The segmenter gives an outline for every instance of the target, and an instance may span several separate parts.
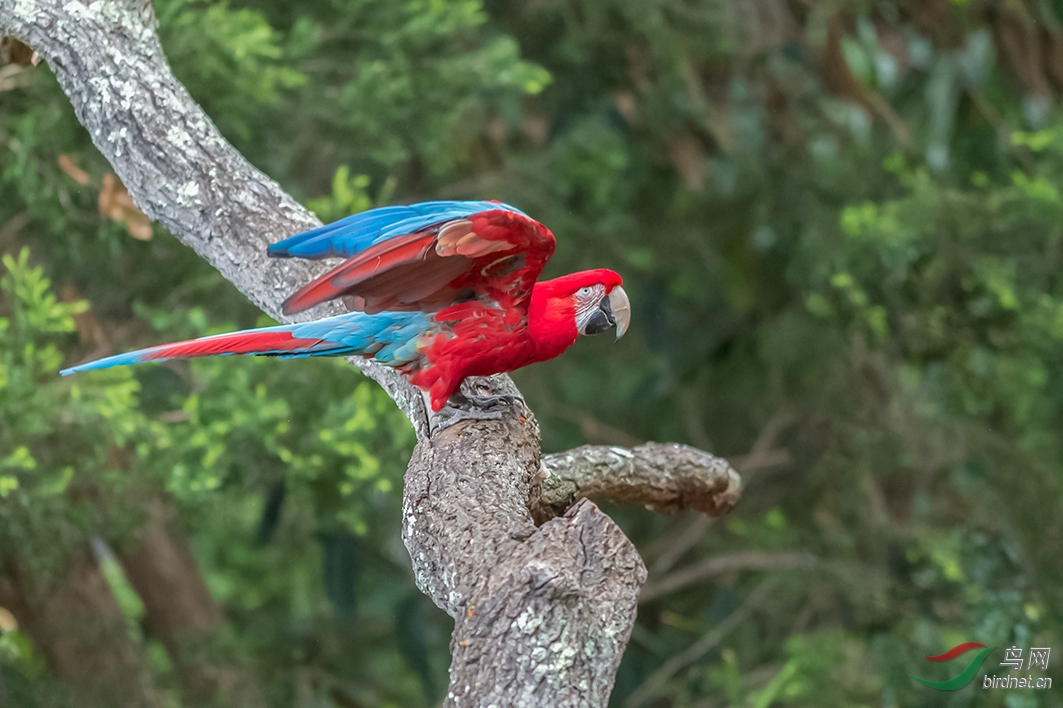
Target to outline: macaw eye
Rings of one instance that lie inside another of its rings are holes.
[[[579,294],[582,296],[589,296],[591,293],[591,288],[587,286],[583,287],[579,290]]]

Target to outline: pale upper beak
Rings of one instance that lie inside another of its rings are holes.
[[[625,291],[619,285],[613,288],[608,297],[608,305],[615,322],[616,336],[617,340],[621,338],[627,330],[630,324],[631,312],[630,301]]]

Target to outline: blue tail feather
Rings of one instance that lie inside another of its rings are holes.
[[[153,347],[107,357],[61,370],[60,374],[65,376],[85,371],[171,359],[201,356],[227,356],[235,354],[292,358],[365,354],[382,364],[399,367],[414,361],[420,354],[419,348],[422,337],[431,329],[432,321],[427,314],[416,312],[388,312],[369,315],[359,311],[311,322],[259,328]],[[314,343],[298,349],[277,349],[275,341],[263,336],[257,343],[252,339],[238,340],[241,335],[267,335],[273,333],[289,334],[295,339]],[[216,345],[226,342],[247,347],[261,346],[263,348],[240,352],[216,351]]]

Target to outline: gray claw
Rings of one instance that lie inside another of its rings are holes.
[[[488,396],[463,395],[463,398],[471,405],[481,410],[494,408],[502,404],[512,405],[519,402],[523,403],[522,397],[518,395],[504,394]]]
[[[504,405],[511,405],[519,402],[523,403],[523,399],[518,395],[505,394],[490,396],[484,396],[466,395],[460,392],[455,392],[451,397],[445,407],[430,417],[429,425],[431,434],[447,428],[459,422],[469,420],[500,420],[503,416],[503,412],[497,408]]]
[[[468,409],[448,404],[438,412],[431,415],[429,423],[432,435],[457,423],[469,420],[500,420],[503,416],[502,412],[497,410],[485,410],[481,408]]]

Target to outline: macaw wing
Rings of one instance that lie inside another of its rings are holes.
[[[302,311],[328,300],[341,298],[351,310],[373,313],[383,311],[438,311],[454,303],[472,299],[488,299],[503,307],[523,307],[533,284],[555,248],[554,236],[543,226],[512,207],[493,202],[433,202],[405,207],[387,207],[357,215],[365,227],[349,225],[296,242],[303,234],[276,245],[292,242],[282,250],[289,254],[338,253],[354,253],[345,262],[297,291],[284,303],[283,310],[288,314]],[[399,209],[421,211],[413,217]]]
[[[527,216],[514,207],[494,201],[431,201],[405,206],[386,206],[351,215],[340,220],[288,238],[268,247],[267,255],[271,257],[291,257],[315,260],[332,257],[351,257],[377,243],[420,231],[431,226],[453,220],[468,217],[480,212],[500,209]]]

